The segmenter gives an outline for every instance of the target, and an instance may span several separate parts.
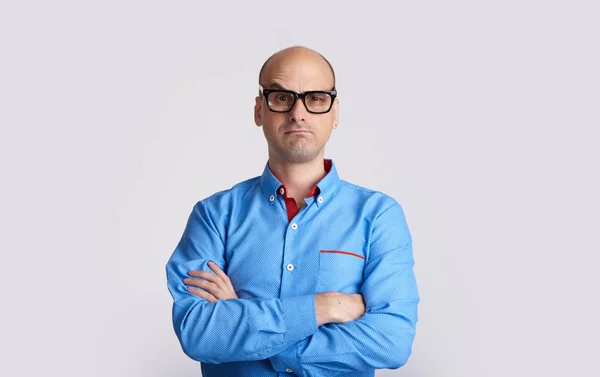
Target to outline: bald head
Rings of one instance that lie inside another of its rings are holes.
[[[330,76],[332,85],[330,89],[335,87],[335,73],[332,66],[327,59],[316,51],[300,46],[293,46],[277,52],[267,59],[260,70],[259,77],[259,84],[265,86],[271,77],[272,78],[278,76],[279,70],[287,64],[300,62],[303,64],[310,64],[315,66],[315,69],[323,69],[328,71]]]

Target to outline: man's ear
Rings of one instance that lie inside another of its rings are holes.
[[[262,126],[262,118],[261,114],[262,108],[262,101],[260,96],[255,97],[254,116],[255,123],[258,127]]]
[[[333,118],[333,128],[337,128],[339,121],[339,101],[337,97],[334,101],[333,107],[332,109],[334,117]]]

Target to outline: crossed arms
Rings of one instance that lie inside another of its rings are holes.
[[[365,306],[362,294],[349,294],[338,292],[326,292],[315,295],[315,307],[317,326],[329,323],[343,323],[357,319],[365,313]],[[218,300],[239,299],[230,279],[225,273],[216,263],[209,261],[208,265],[214,273],[211,273],[200,270],[193,270],[188,272],[190,276],[199,278],[200,279],[185,278],[183,281],[188,287],[189,292],[210,302],[217,302]]]
[[[419,301],[413,267],[412,242],[401,206],[395,201],[373,220],[369,257],[364,269],[364,281],[359,294],[349,295],[338,293],[267,299],[239,299],[224,272],[224,245],[205,202],[200,201],[194,207],[181,240],[166,266],[169,289],[173,297],[173,325],[184,352],[193,359],[201,362],[214,363],[270,359],[272,365],[277,372],[285,372],[285,368],[292,368],[297,375],[308,376],[325,374],[340,375],[356,371],[385,368],[395,369],[405,364],[410,355],[417,319],[417,305]],[[215,265],[208,266],[208,261],[214,261]],[[191,271],[193,266],[196,270],[200,264],[201,270]],[[184,280],[190,276],[197,279]]]

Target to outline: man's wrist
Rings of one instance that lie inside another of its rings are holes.
[[[326,292],[315,295],[315,308],[316,314],[317,326],[320,326],[324,324],[335,322],[336,318],[336,313],[335,306],[332,300],[337,300],[334,296],[334,292]]]

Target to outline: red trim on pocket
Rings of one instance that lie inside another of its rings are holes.
[[[366,259],[362,256],[361,255],[349,252],[337,250],[320,250],[320,252],[327,253],[335,253],[351,255],[362,259]]]

